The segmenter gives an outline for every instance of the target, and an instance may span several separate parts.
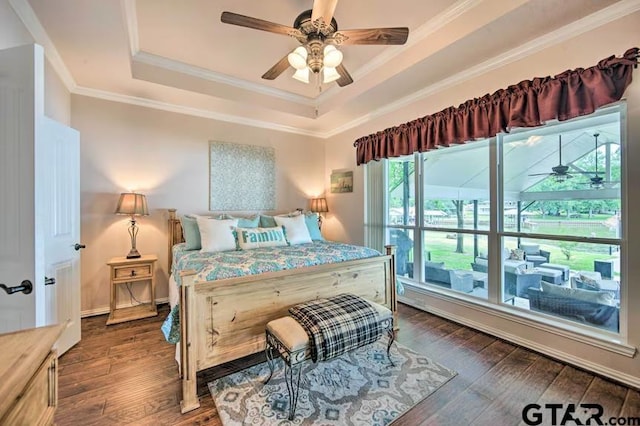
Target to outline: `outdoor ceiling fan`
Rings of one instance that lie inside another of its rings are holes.
[[[543,173],[531,174],[528,176],[553,176],[556,182],[562,182],[573,177],[569,172],[569,166],[563,165],[562,160],[562,148],[561,135],[558,135],[559,155],[559,165],[552,167],[552,173]],[[580,172],[571,172],[574,173],[582,173]]]
[[[595,171],[591,172],[589,171],[584,173],[591,174],[593,172],[594,176],[590,178],[590,182],[589,184],[592,189],[601,189],[605,187],[605,184],[615,184],[620,182],[606,181],[603,177],[599,176],[598,167],[598,141],[599,133],[594,133],[595,143]]]
[[[292,27],[226,11],[221,14],[221,21],[225,23],[294,37],[302,44],[286,55],[262,75],[263,79],[274,80],[290,66],[296,69],[294,78],[308,84],[310,71],[318,76],[322,72],[322,83],[328,83],[334,81],[340,86],[346,86],[354,81],[342,63],[343,55],[335,46],[348,45],[403,45],[407,40],[409,29],[405,27],[377,28],[344,30],[338,31],[337,22],[333,16],[338,0],[314,0],[312,9],[302,12],[295,20]]]

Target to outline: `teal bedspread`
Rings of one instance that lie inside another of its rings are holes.
[[[185,251],[185,244],[178,244],[173,247],[173,253],[172,274],[178,285],[182,285],[179,270],[196,270],[195,282],[202,282],[264,273],[327,264],[378,256],[382,254],[375,250],[365,247],[327,241],[316,241],[312,243],[287,246],[258,248],[254,249],[212,253],[202,253],[197,250]],[[166,340],[171,343],[177,343],[179,339],[179,314],[177,304],[169,314],[162,327]]]

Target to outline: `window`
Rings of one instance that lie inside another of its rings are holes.
[[[470,300],[481,299],[520,312],[525,311],[539,316],[540,321],[570,324],[619,333],[619,310],[621,293],[620,252],[623,248],[621,227],[624,205],[620,190],[624,149],[620,107],[616,106],[582,118],[500,135],[495,138],[385,161],[387,186],[386,219],[387,241],[397,246],[397,272],[401,280]],[[493,268],[499,271],[500,282],[488,282],[488,272]],[[489,240],[498,241],[498,253],[489,253]],[[490,286],[499,297],[489,301]]]

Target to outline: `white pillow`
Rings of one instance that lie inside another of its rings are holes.
[[[238,243],[241,249],[250,249],[262,247],[284,246],[288,245],[283,228],[280,226],[277,227],[263,228],[236,228]]]
[[[201,237],[201,248],[200,252],[216,252],[236,250],[236,242],[233,228],[237,227],[238,219],[227,219],[223,220],[213,219],[202,216],[195,216],[197,221]]]
[[[275,216],[274,219],[278,226],[283,226],[288,242],[292,245],[296,244],[311,243],[312,240],[305,222],[304,214],[292,217],[285,217]]]

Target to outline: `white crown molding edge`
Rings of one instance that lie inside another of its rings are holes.
[[[121,8],[127,32],[131,57],[134,57],[139,51],[139,35],[137,21],[136,0],[121,0]]]
[[[9,3],[17,15],[31,34],[35,42],[43,46],[47,58],[70,93],[76,86],[75,80],[63,61],[57,49],[40,22],[27,0],[9,0]]]
[[[407,43],[400,47],[390,47],[385,50],[363,66],[359,68],[352,73],[354,80],[357,81],[368,74],[374,72],[394,58],[411,48],[416,44],[422,41],[446,25],[483,2],[483,0],[461,0],[453,5],[410,33]],[[336,96],[341,88],[334,86],[320,94],[316,99],[319,104],[327,101]]]
[[[619,2],[558,29],[483,62],[425,88],[351,121],[328,132],[326,137],[331,137],[370,121],[376,118],[400,109],[427,97],[460,84],[466,81],[507,65],[574,37],[640,10],[640,0],[623,0]]]
[[[86,87],[78,86],[59,55],[57,50],[26,0],[9,0],[11,5],[37,42],[45,47],[45,53],[71,93],[91,97],[189,115],[290,133],[325,139],[332,137],[386,114],[402,108],[438,92],[530,55],[560,42],[621,18],[640,9],[640,0],[623,0],[568,25],[450,77],[438,83],[394,102],[326,132],[316,131],[266,122],[228,114],[217,113],[201,109],[110,92]],[[122,0],[126,2],[135,0]]]
[[[264,85],[251,82],[199,67],[161,56],[142,51],[138,51],[132,58],[132,60],[138,62],[172,71],[205,80],[228,85],[253,92],[258,93],[311,107],[316,107],[316,103],[313,99],[300,95],[295,94],[279,89],[272,88]]]
[[[296,134],[318,138],[323,138],[323,134],[305,129],[258,120],[191,107],[144,98],[116,93],[108,91],[80,86],[76,86],[72,92],[73,94],[144,107],[209,119],[277,131]]]

